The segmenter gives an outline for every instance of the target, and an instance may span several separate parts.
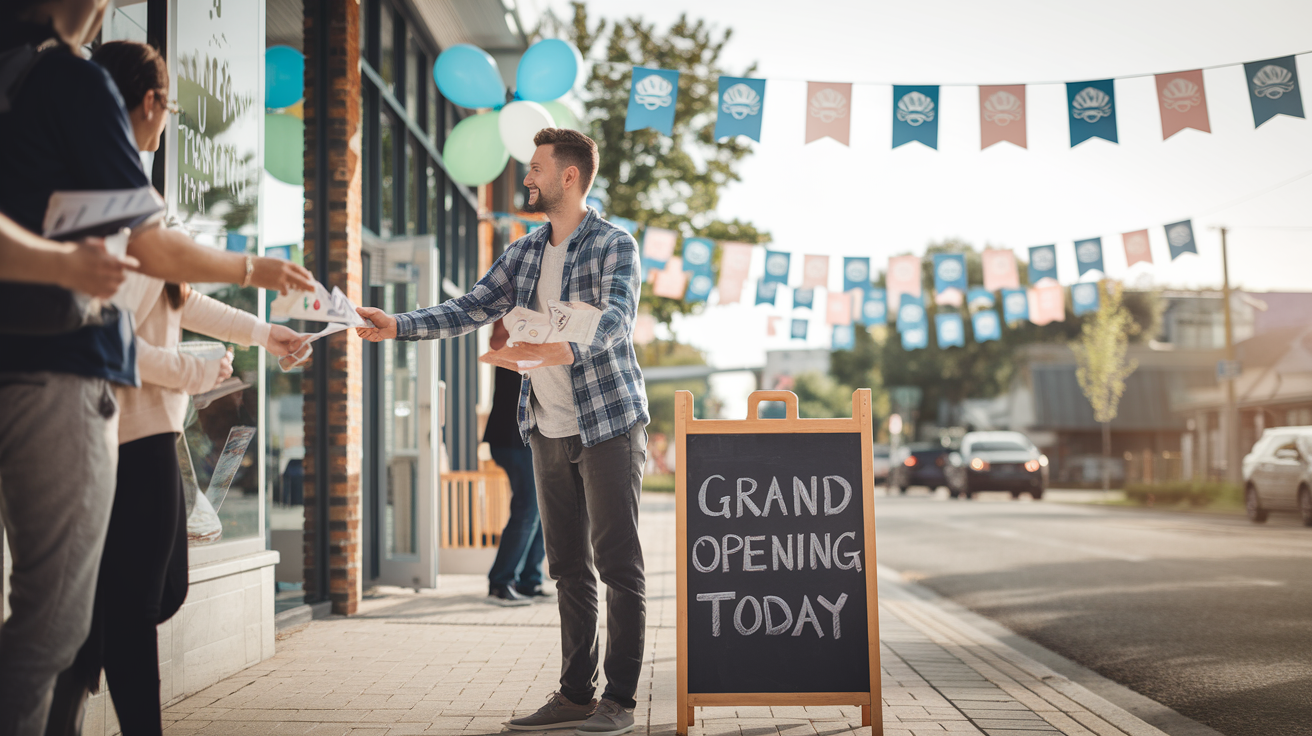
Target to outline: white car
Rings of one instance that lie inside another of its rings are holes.
[[[873,448],[873,475],[875,484],[886,484],[888,480],[891,469],[891,465],[890,450],[889,446],[876,444]]]

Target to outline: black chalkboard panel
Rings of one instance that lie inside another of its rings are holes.
[[[869,692],[870,681],[862,456],[861,433],[782,433],[778,434],[691,434],[686,437],[687,549],[688,693],[800,693]]]

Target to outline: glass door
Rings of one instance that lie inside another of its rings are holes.
[[[365,442],[367,485],[365,493],[368,566],[374,583],[417,588],[436,586],[437,563],[438,451],[441,441],[437,397],[440,340],[392,341],[370,344],[364,356],[367,364],[365,393],[367,397]],[[369,303],[393,315],[437,304],[439,281],[434,236],[378,240],[366,234],[365,250],[369,257]]]

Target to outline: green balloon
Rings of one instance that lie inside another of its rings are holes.
[[[550,102],[541,103],[551,115],[556,124],[556,127],[570,129],[582,132],[582,127],[578,119],[569,108],[559,101],[548,101]]]
[[[452,179],[467,186],[477,186],[491,182],[503,172],[509,159],[509,153],[501,140],[498,122],[499,112],[487,112],[465,118],[452,130],[445,143],[443,157],[446,170]]]
[[[285,183],[300,186],[304,184],[304,121],[287,114],[265,114],[264,167],[273,177]]]

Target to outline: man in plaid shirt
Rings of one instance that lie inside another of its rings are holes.
[[[468,294],[436,306],[391,316],[378,309],[361,308],[358,313],[373,324],[357,332],[370,341],[446,338],[458,336],[506,317],[510,347],[489,354],[490,361],[524,373],[517,412],[520,433],[531,446],[548,562],[557,590],[562,626],[563,663],[560,688],[538,712],[506,723],[513,730],[538,730],[575,727],[577,736],[614,736],[633,730],[636,688],[642,663],[645,627],[645,579],[638,535],[638,505],[646,452],[648,414],[644,383],[631,340],[641,281],[635,240],[584,204],[598,165],[597,144],[581,133],[550,127],[535,135],[536,150],[524,182],[529,194],[526,210],[547,213],[549,223],[512,244]],[[605,657],[606,689],[600,701],[593,699],[598,682],[598,590],[593,565],[608,588],[608,638]]]

